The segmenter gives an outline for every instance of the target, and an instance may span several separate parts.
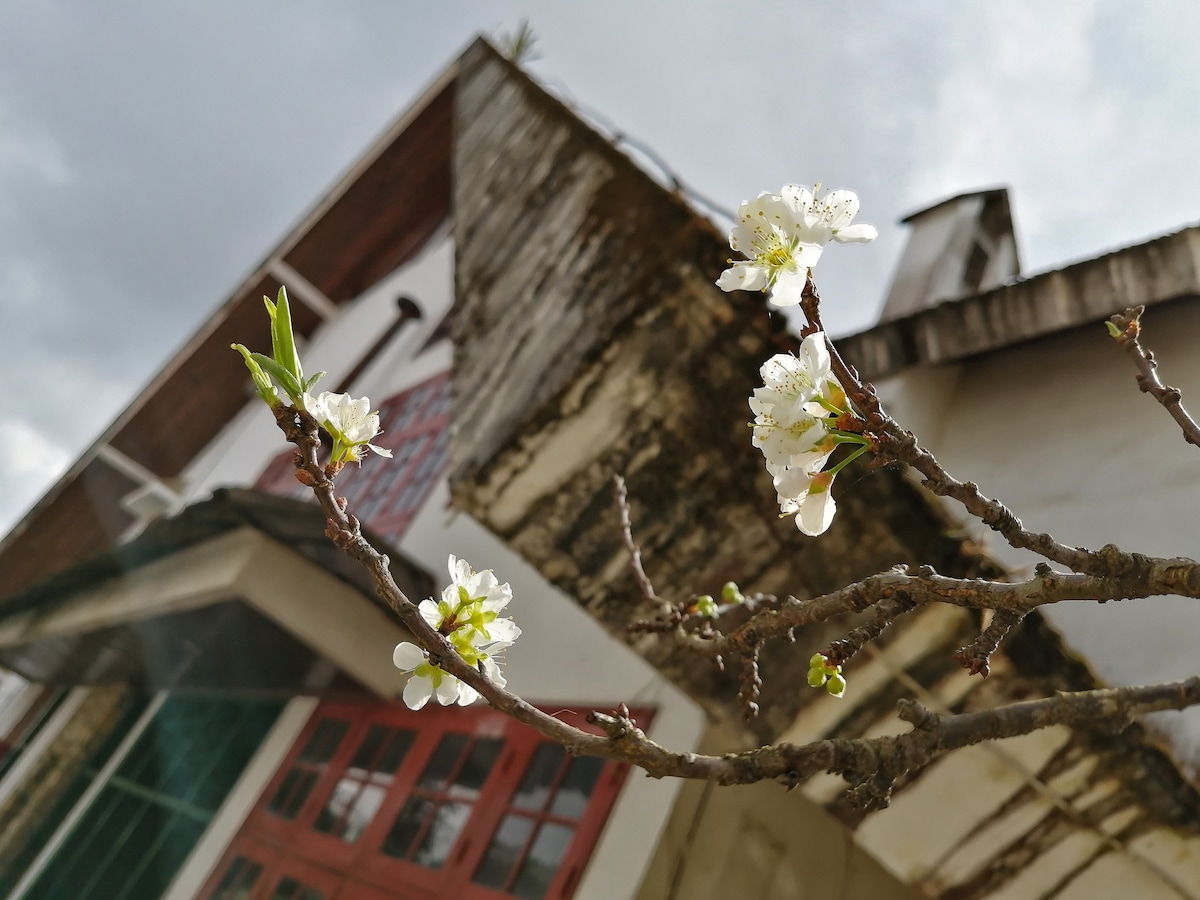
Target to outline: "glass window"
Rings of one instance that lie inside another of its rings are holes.
[[[531,758],[501,820],[473,877],[473,882],[529,900],[540,900],[545,896],[571,844],[579,821],[586,811],[605,766],[604,761],[593,757],[571,757],[557,744],[541,743]]]
[[[405,803],[384,842],[382,852],[390,856],[411,861],[428,868],[439,868],[445,864],[471,814],[475,802],[505,742],[498,738],[481,738],[473,741],[466,734],[448,734],[442,738],[422,773],[412,794]]]
[[[157,900],[168,886],[283,707],[279,700],[186,697],[168,697],[25,896],[25,900]],[[238,897],[236,880],[231,882],[229,897]],[[244,882],[249,876],[245,870],[239,877]]]

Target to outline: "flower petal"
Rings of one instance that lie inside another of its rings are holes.
[[[835,230],[832,236],[835,241],[842,243],[865,243],[874,240],[878,234],[876,227],[868,224],[857,224]]]
[[[455,704],[460,694],[461,688],[465,686],[455,677],[443,672],[440,682],[434,690],[437,700],[443,706]]]
[[[749,291],[761,291],[767,287],[768,277],[766,269],[762,267],[745,263],[736,263],[723,272],[716,283],[724,291],[742,290]]]
[[[414,644],[407,642],[402,642],[397,645],[393,653],[393,662],[396,667],[404,671],[411,671],[427,659],[423,650]]]
[[[506,642],[510,644],[520,636],[522,630],[510,619],[501,618],[493,621],[486,626],[489,637],[487,644],[492,644],[496,642]]]
[[[483,674],[494,684],[498,687],[503,688],[506,686],[507,682],[495,660],[489,655],[482,660]]]
[[[835,232],[848,226],[859,210],[860,206],[859,198],[855,192],[847,190],[837,190],[828,193],[822,200],[822,217],[829,228]]]
[[[432,694],[432,681],[427,678],[414,677],[410,678],[403,692],[403,700],[408,707],[413,710],[419,710],[427,704]]]
[[[801,268],[793,272],[781,271],[772,289],[770,301],[779,307],[797,305],[801,302],[803,291],[808,279],[809,272],[808,268]]]
[[[433,599],[427,599],[422,601],[418,606],[418,610],[423,619],[432,627],[436,629],[442,624],[442,615],[438,605]]]
[[[836,505],[829,489],[816,493],[810,492],[800,505],[796,517],[796,523],[799,530],[808,536],[816,536],[825,532],[832,522],[836,509]]]
[[[457,704],[461,706],[469,706],[478,700],[480,695],[475,689],[465,683],[459,682],[459,692],[457,698]]]

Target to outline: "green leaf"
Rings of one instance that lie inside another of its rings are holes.
[[[324,377],[328,374],[326,371],[319,371],[304,382],[304,391],[311,393],[314,386]]]
[[[296,347],[290,312],[290,308],[285,287],[281,286],[274,304],[264,295],[264,302],[271,320],[272,328],[272,343],[274,359],[292,374],[299,384],[304,381],[303,372]]]
[[[1115,339],[1120,337],[1122,333],[1120,329],[1111,321],[1106,321],[1105,324],[1108,331],[1109,335]]]
[[[264,371],[274,379],[295,404],[300,404],[302,392],[301,386],[292,373],[273,359],[262,354],[252,353],[251,358],[258,363]]]
[[[250,372],[260,398],[270,406],[275,407],[281,404],[274,386],[270,378],[254,358],[252,353],[243,344],[231,344],[231,348],[237,350],[243,357],[246,365]]]

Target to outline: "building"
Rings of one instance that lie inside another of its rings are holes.
[[[596,760],[576,759],[484,708],[406,710],[389,651],[405,635],[354,566],[325,541],[320,513],[301,499],[285,450],[229,343],[267,344],[260,297],[287,283],[308,366],[328,370],[327,384],[377,401],[394,458],[345,473],[339,487],[390,554],[397,579],[413,597],[435,592],[450,551],[513,582],[523,637],[506,670],[515,691],[564,717],[627,702],[657,741],[680,750],[718,750],[757,740],[876,734],[895,727],[894,700],[909,693],[956,709],[1096,683],[1034,616],[997,656],[990,680],[971,679],[949,657],[979,626],[970,614],[934,608],[915,614],[852,672],[853,697],[840,704],[794,687],[833,626],[764,653],[763,716],[742,725],[735,673],[719,674],[651,637],[631,637],[624,626],[640,616],[607,484],[615,470],[626,474],[637,533],[655,583],[687,595],[735,578],[749,589],[815,593],[900,562],[931,563],[946,574],[994,574],[997,565],[964,543],[947,514],[894,472],[861,479],[825,540],[812,543],[773,516],[773,496],[745,442],[745,399],[762,358],[790,340],[757,298],[723,294],[711,284],[727,252],[719,232],[480,40],[451,65],[266,258],[0,547],[0,663],[20,675],[0,723],[11,746],[0,773],[0,896],[83,900],[446,897],[892,897],[1107,896],[1096,885],[1141,897],[1200,896],[1200,799],[1175,765],[1141,733],[1059,729],[953,755],[918,773],[885,812],[855,812],[832,775],[788,793],[771,783],[736,789],[655,781]],[[980,288],[1004,265],[971,263]],[[984,230],[983,250],[1003,255],[1003,240]]]

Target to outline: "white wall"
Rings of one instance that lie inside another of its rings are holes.
[[[611,709],[620,703],[657,709],[650,735],[675,750],[694,750],[706,725],[702,711],[637,655],[611,636],[572,600],[556,590],[531,567],[471,517],[450,510],[448,486],[442,481],[437,485],[408,530],[399,548],[445,584],[448,553],[467,559],[476,569],[493,568],[500,580],[511,582],[515,594],[510,610],[524,633],[508,654],[504,669],[512,689],[534,703]],[[415,359],[413,355],[450,308],[453,296],[453,243],[446,237],[416,260],[349,305],[336,319],[325,323],[302,352],[306,372],[326,369],[330,373],[322,386],[331,390],[395,317],[395,297],[403,291],[416,299],[426,316],[418,324],[409,323],[387,349],[360,376],[350,393],[369,396],[375,404],[451,366],[451,342],[443,341]],[[579,900],[604,900],[634,895],[680,788],[676,780],[655,780],[633,773],[626,783],[576,894]],[[197,501],[219,486],[249,484],[285,446],[266,407],[255,398],[186,472],[188,503]],[[387,460],[371,457],[363,465],[388,465]]]
[[[906,372],[881,384],[881,396],[891,398],[903,425],[915,421],[918,436],[955,477],[977,481],[983,491],[1005,502],[1032,531],[1047,531],[1066,544],[1097,548],[1111,541],[1128,550],[1167,556],[1200,556],[1200,451],[1186,443],[1165,410],[1137,388],[1133,364],[1107,334],[1102,322],[1092,326],[973,359],[954,367],[957,377],[939,379],[927,371]],[[1102,677],[1120,685],[1172,680],[1200,674],[1200,602],[1177,597],[1106,603],[1077,602],[1044,607],[1043,611]],[[1144,341],[1158,356],[1164,381],[1181,389],[1195,411],[1200,411],[1200,301],[1179,301],[1146,314]],[[1187,757],[1200,762],[1200,710],[1156,715],[1155,722],[1169,728]],[[976,522],[971,531],[985,538],[988,548],[1007,565],[1031,566],[1035,557],[1012,549]],[[925,390],[932,381],[942,389]]]

